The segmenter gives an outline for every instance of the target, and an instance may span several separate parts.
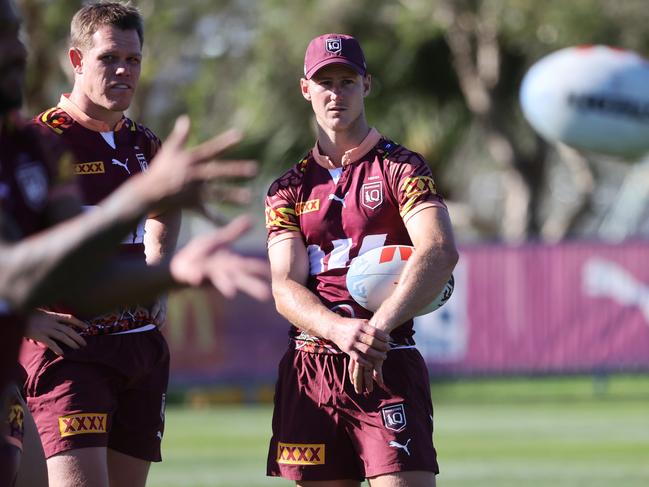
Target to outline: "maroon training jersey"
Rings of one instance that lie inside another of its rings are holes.
[[[0,122],[0,238],[6,242],[16,242],[49,226],[47,215],[48,204],[57,190],[71,182],[71,173],[52,156],[56,152],[53,147],[44,148],[45,136],[38,128],[26,125],[14,116],[8,116]],[[0,299],[0,393],[16,367],[18,352],[24,330],[24,319],[12,313],[7,304]]]
[[[324,305],[342,315],[363,318],[370,318],[372,313],[358,305],[351,297],[346,286],[346,273],[352,259],[373,248],[395,244],[412,245],[404,222],[422,208],[435,207],[446,208],[442,199],[437,193],[430,170],[422,156],[388,140],[373,129],[360,146],[346,154],[341,168],[334,168],[325,156],[320,154],[316,145],[306,157],[272,184],[266,198],[266,222],[269,246],[285,238],[302,238],[307,248],[311,272],[306,286],[318,296]],[[314,351],[339,351],[332,343],[310,336],[292,327],[291,334],[296,340],[296,346]],[[398,344],[412,344],[412,320],[392,331],[393,340]]]
[[[147,128],[123,116],[113,131],[104,123],[89,117],[78,107],[70,101],[67,95],[62,95],[58,106],[47,110],[34,118],[34,123],[48,128],[57,135],[61,142],[71,154],[84,208],[90,210],[94,207],[133,175],[145,171],[160,147],[160,140]],[[83,333],[90,334],[102,334],[124,331],[152,324],[146,307],[135,307],[84,320],[91,326]],[[143,239],[144,235],[144,219],[124,240],[121,249],[121,254],[145,260]]]

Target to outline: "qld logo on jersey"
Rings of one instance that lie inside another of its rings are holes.
[[[17,167],[15,174],[18,184],[27,204],[34,210],[39,210],[45,205],[48,192],[48,181],[46,173],[43,167],[36,163],[26,163]]]
[[[373,210],[377,208],[383,201],[383,186],[381,180],[376,182],[368,183],[362,185],[361,192],[361,204],[364,206]]]

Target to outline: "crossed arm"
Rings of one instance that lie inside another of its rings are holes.
[[[372,368],[375,360],[385,360],[390,335],[370,325],[367,319],[346,318],[339,315],[325,307],[315,294],[306,287],[309,270],[309,263],[307,251],[302,238],[286,238],[271,245],[268,250],[271,267],[272,290],[278,312],[298,328],[312,335],[327,339],[333,342],[359,364]]]
[[[287,238],[269,246],[273,294],[278,312],[299,328],[313,335],[331,340],[351,357],[349,373],[357,391],[373,389],[373,379],[382,384],[382,364],[386,357],[390,332],[411,318],[440,292],[450,277],[458,258],[447,210],[434,207],[427,207],[416,213],[407,221],[406,226],[416,251],[410,257],[394,293],[385,301],[370,320],[342,317],[326,308],[315,295],[305,287],[308,276],[309,263],[306,248],[301,238]]]
[[[450,277],[459,257],[455,244],[451,224],[447,210],[435,207],[427,207],[411,216],[405,224],[415,250],[406,263],[394,292],[385,300],[369,321],[371,325],[378,329],[388,333],[415,316],[417,312],[429,303],[439,294]],[[371,370],[363,364],[351,362],[348,370],[356,391],[366,390],[371,393],[373,386],[373,379],[382,384],[382,361],[375,361]]]

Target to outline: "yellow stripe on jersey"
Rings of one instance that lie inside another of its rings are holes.
[[[53,123],[49,119],[50,114],[59,108],[57,107],[53,107],[43,113],[41,117],[41,121],[56,133],[60,135],[60,134],[64,133],[63,132],[60,128],[56,127],[55,123]]]
[[[402,217],[407,214],[418,201],[420,201],[420,198],[428,194],[436,195],[437,193],[436,186],[431,176],[415,176],[406,178],[405,179],[401,187],[401,191],[405,200],[401,207],[400,214]]]
[[[297,215],[295,209],[285,207],[283,208],[266,208],[265,212],[266,228],[279,227],[294,231],[299,231],[299,226],[297,222]]]

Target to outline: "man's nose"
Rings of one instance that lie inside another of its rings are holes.
[[[130,74],[130,69],[127,63],[120,63],[117,68],[116,70],[116,74],[120,76],[129,76]]]

